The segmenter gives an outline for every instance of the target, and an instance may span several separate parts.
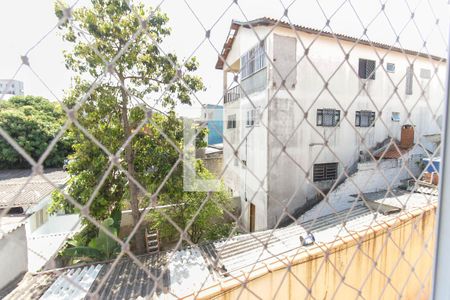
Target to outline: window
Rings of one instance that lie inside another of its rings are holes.
[[[412,66],[411,66],[407,68],[406,77],[406,89],[405,91],[406,95],[412,95],[413,93],[413,77],[414,71]]]
[[[340,110],[332,109],[317,109],[317,117],[316,122],[317,126],[321,126],[330,127],[335,126],[339,123],[340,119]]]
[[[386,67],[387,72],[392,73],[396,72],[395,71],[395,64],[393,63],[388,63],[387,62]]]
[[[259,123],[259,118],[258,114],[257,109],[253,109],[248,111],[247,112],[247,117],[246,126],[248,127],[252,126],[260,124]]]
[[[262,45],[260,44],[251,49],[241,57],[241,71],[240,69],[241,78],[243,79],[252,75],[265,67],[266,67],[265,44],[263,43]]]
[[[355,118],[355,126],[358,127],[366,127],[375,126],[375,112],[371,111],[356,111]]]
[[[400,122],[400,113],[398,112],[392,112],[391,119],[394,122]]]
[[[229,115],[227,119],[227,129],[237,128],[236,127],[236,116],[234,113],[233,115]]]
[[[316,182],[318,181],[333,180],[337,179],[337,175],[338,163],[323,163],[319,164],[314,164],[313,171],[313,181]]]
[[[374,80],[375,78],[375,61],[373,60],[363,59],[359,59],[359,65],[358,74],[360,78],[365,79],[370,79]]]

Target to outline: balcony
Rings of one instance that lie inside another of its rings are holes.
[[[230,103],[235,101],[239,99],[241,96],[241,88],[239,85],[232,88],[227,91],[224,97],[224,104]]]

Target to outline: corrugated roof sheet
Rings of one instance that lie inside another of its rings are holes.
[[[329,32],[309,27],[298,25],[267,17],[260,18],[248,21],[244,21],[232,20],[230,28],[230,32],[224,45],[221,53],[216,63],[216,69],[223,69],[224,63],[231,49],[236,36],[237,32],[241,26],[249,28],[249,27],[264,26],[275,26],[275,25],[286,28],[293,28],[293,29],[311,34],[333,38],[363,45],[371,46],[397,52],[433,59],[439,61],[444,62],[447,60],[441,57],[417,51],[401,48],[378,42],[370,41],[342,34]]]
[[[228,276],[237,276],[250,271],[275,259],[280,256],[295,252],[306,250],[302,248],[299,237],[308,231],[314,234],[316,242],[323,243],[331,243],[351,232],[360,232],[367,229],[377,223],[382,223],[399,217],[399,211],[386,215],[377,213],[360,202],[351,202],[348,207],[339,212],[303,222],[299,225],[294,225],[283,228],[236,236],[228,240],[224,240],[180,250],[174,253],[169,252],[147,255],[140,257],[141,262],[154,277],[160,277],[160,281],[156,284],[152,278],[129,258],[124,258],[120,260],[100,290],[100,299],[135,299],[139,297],[148,298],[175,298],[185,296]],[[427,207],[432,202],[437,201],[437,197],[433,196],[398,191],[394,193],[381,192],[364,194],[364,199],[402,208],[402,213],[416,208]],[[36,299],[48,289],[58,290],[64,286],[48,275],[54,272],[50,271],[27,277],[6,299]],[[111,267],[111,263],[104,263],[89,288],[89,292],[93,292]],[[79,274],[91,265],[71,268],[62,271],[66,272],[73,272]],[[59,299],[72,299],[61,292]],[[73,279],[82,282],[84,275]],[[32,294],[30,290],[37,291]],[[25,290],[24,294],[19,293]]]
[[[10,233],[18,229],[24,225],[26,223],[24,222],[15,222],[17,223],[13,223],[6,225],[1,225],[0,230],[0,240],[2,239]]]
[[[32,205],[38,203],[53,191],[54,187],[41,176],[33,176],[27,184],[27,181],[31,175],[31,170],[6,170],[4,171],[0,171],[0,208],[4,208],[21,206],[25,206],[27,207]],[[46,177],[58,187],[63,187],[69,178],[67,173],[59,169],[49,169],[44,172]]]
[[[395,144],[391,144],[388,148],[373,154],[376,159],[396,159],[400,158],[406,153],[412,149],[410,148],[407,149],[401,148],[399,144],[393,145]]]

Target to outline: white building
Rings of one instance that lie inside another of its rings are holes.
[[[37,175],[30,178],[31,174],[30,170],[6,170],[0,171],[0,230],[4,231],[17,224],[25,224],[26,238],[26,243],[28,250],[27,258],[28,266],[28,271],[34,272],[46,267],[46,265],[56,254],[65,241],[80,229],[80,219],[78,214],[66,214],[63,212],[52,215],[49,215],[48,210],[51,203],[51,193],[55,190],[55,186],[63,188],[70,176],[64,171],[57,169],[46,169],[45,174],[46,178],[54,184],[52,185],[41,176]],[[5,259],[5,257],[0,257],[0,259]]]
[[[401,127],[406,124],[413,124],[416,144],[420,137],[439,133],[439,123],[434,121],[445,93],[436,78],[445,79],[445,59],[426,54],[321,31],[281,22],[267,18],[261,18],[247,22],[233,21],[228,37],[216,66],[224,71],[224,167],[228,164],[224,178],[226,185],[241,198],[244,225],[250,230],[261,230],[274,227],[280,221],[285,205],[291,214],[303,212],[321,200],[320,191],[327,192],[336,182],[340,183],[345,180],[344,170],[350,172],[357,169],[356,165],[361,156],[374,149],[389,138],[400,139]]]
[[[22,81],[7,79],[0,79],[0,95],[11,96],[24,95],[24,85]]]

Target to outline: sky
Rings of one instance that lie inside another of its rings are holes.
[[[329,0],[239,0],[237,5],[230,0],[142,0],[153,7],[159,6],[168,16],[172,33],[161,46],[165,52],[174,52],[181,58],[188,58],[193,52],[201,64],[197,73],[202,77],[207,90],[196,94],[195,107],[202,103],[218,103],[222,94],[222,71],[214,69],[218,54],[221,50],[229,30],[232,19],[247,20],[266,16],[289,21],[283,15],[287,6],[289,20],[296,24],[322,29],[329,18],[332,32],[361,37],[364,27],[368,26],[367,36],[363,38],[394,45],[397,37],[395,32],[400,33],[400,42],[402,47],[446,57],[449,22],[449,6],[446,0],[373,0],[369,1]],[[53,100],[57,98],[61,100],[71,83],[71,74],[65,69],[62,50],[71,48],[63,42],[57,29],[52,31],[57,22],[53,9],[53,0],[0,0],[0,34],[2,41],[0,48],[0,79],[11,79],[21,64],[20,56],[24,54],[34,45],[38,43],[28,54],[32,69],[25,67],[20,69],[14,78],[24,82],[25,93],[42,96]],[[184,107],[179,107],[181,114],[197,114]],[[89,0],[79,0],[76,7],[88,4]],[[211,30],[210,39],[205,39],[205,28]],[[381,2],[385,3],[385,14],[381,12]],[[427,40],[427,49],[423,48],[423,40]],[[411,22],[411,11],[415,13]]]

